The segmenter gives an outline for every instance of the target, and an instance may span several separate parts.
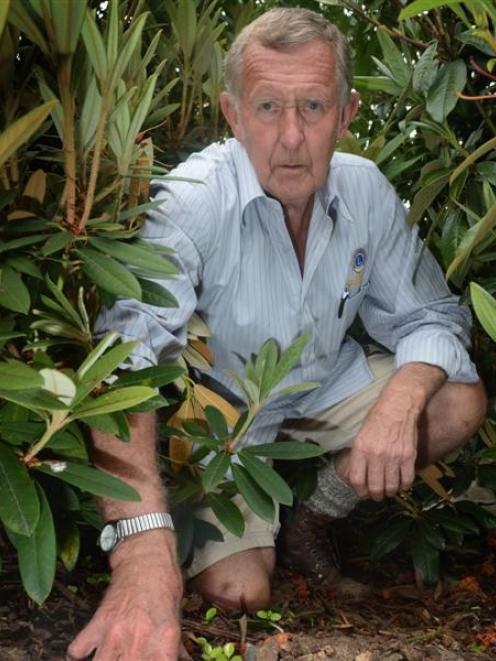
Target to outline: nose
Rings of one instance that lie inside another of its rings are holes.
[[[279,138],[282,145],[289,150],[295,150],[300,146],[304,139],[304,131],[303,120],[296,106],[287,106],[284,110],[280,119],[279,132]]]

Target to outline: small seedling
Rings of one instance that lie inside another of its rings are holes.
[[[270,610],[259,610],[256,614],[259,619],[265,622],[270,626],[276,629],[281,632],[283,632],[282,627],[275,623],[283,619],[280,612]]]
[[[224,646],[213,646],[203,637],[199,637],[194,640],[202,649],[202,659],[206,661],[242,661],[242,656],[234,654],[235,650],[235,645],[231,642],[226,643]]]
[[[206,624],[208,624],[216,617],[217,613],[217,608],[213,607],[210,607],[206,612],[204,616],[204,620]]]

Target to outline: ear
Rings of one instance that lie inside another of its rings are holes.
[[[339,139],[344,137],[348,129],[349,125],[357,113],[359,106],[360,100],[360,96],[358,92],[352,89],[349,102],[341,110],[341,114],[339,130]]]
[[[220,103],[222,111],[230,127],[235,138],[236,138],[243,143],[244,133],[240,119],[238,106],[236,102],[228,92],[225,91],[220,94]]]

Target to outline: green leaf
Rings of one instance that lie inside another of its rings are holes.
[[[321,383],[317,382],[305,382],[287,386],[275,392],[271,393],[271,399],[281,396],[297,394],[309,391],[319,387]]]
[[[74,521],[68,521],[58,528],[59,538],[59,556],[67,572],[71,572],[76,566],[80,550],[80,535],[79,528]]]
[[[278,441],[274,443],[260,444],[244,448],[244,452],[255,455],[274,459],[289,460],[300,460],[320,456],[327,451],[316,444],[298,441]]]
[[[382,50],[385,63],[391,72],[394,81],[402,88],[406,87],[409,84],[411,76],[411,67],[405,62],[403,54],[384,28],[380,28],[377,32],[377,36]]]
[[[431,87],[434,81],[438,71],[438,64],[436,60],[437,46],[437,42],[433,42],[422,54],[414,68],[412,83],[414,91],[425,96]]]
[[[417,536],[412,543],[412,558],[418,583],[423,584],[423,583],[432,584],[436,583],[439,578],[440,556],[440,552],[430,544],[424,536]]]
[[[36,466],[36,469],[46,474],[66,482],[92,494],[101,497],[109,498],[131,502],[136,502],[140,500],[140,497],[136,490],[121,480],[107,473],[86,465],[63,461],[56,461],[52,462],[47,462]]]
[[[131,341],[117,345],[100,357],[89,367],[84,371],[84,375],[81,377],[78,371],[77,375],[82,387],[78,388],[78,392],[77,403],[99,384],[123,363],[126,359],[139,344],[139,341]]]
[[[8,533],[11,541],[17,549],[19,568],[23,585],[30,598],[40,605],[44,602],[50,593],[55,576],[56,562],[56,540],[54,524],[51,510],[43,490],[38,486],[38,494],[40,505],[40,514],[38,523],[33,533],[29,536],[18,535],[14,533]]]
[[[400,94],[401,90],[388,76],[354,76],[354,87],[360,92],[385,92],[392,95]]]
[[[76,374],[77,378],[81,381],[83,380],[86,373],[104,353],[110,346],[116,342],[119,337],[118,333],[114,331],[111,331],[102,339],[86,358],[80,366]]]
[[[142,302],[158,307],[174,308],[178,308],[178,302],[174,295],[169,292],[165,287],[155,282],[146,279],[138,278],[142,293]]]
[[[83,250],[75,250],[75,252],[83,261],[83,270],[90,279],[102,289],[112,294],[126,298],[130,298],[141,300],[141,289],[139,283],[134,275],[127,269],[117,261],[110,257],[106,256],[95,250],[86,248]]]
[[[212,491],[216,487],[224,480],[226,473],[230,466],[232,456],[225,452],[219,452],[210,462],[202,474],[201,478],[204,491],[207,492]]]
[[[84,421],[90,428],[115,436],[126,442],[130,442],[130,434],[126,416],[121,412],[118,411],[111,414],[102,414],[102,415],[86,417]]]
[[[79,0],[75,2],[72,0],[49,0],[50,6],[51,22],[53,26],[55,39],[55,46],[57,54],[66,55],[73,55],[76,49],[85,15],[86,7],[86,0]]]
[[[274,504],[272,498],[267,495],[253,479],[245,468],[236,464],[232,464],[232,472],[235,483],[240,493],[250,508],[254,512],[263,519],[271,523],[273,522],[275,514]]]
[[[268,464],[262,461],[252,454],[248,453],[244,450],[241,450],[238,455],[241,462],[255,482],[270,496],[276,501],[288,506],[293,505],[293,494],[290,488],[283,478]]]
[[[444,6],[456,5],[461,3],[461,0],[416,0],[402,10],[398,18],[398,20],[402,21],[427,11]]]
[[[207,405],[204,410],[208,424],[210,429],[218,438],[222,440],[226,438],[229,434],[227,423],[225,418],[222,412],[214,406]]]
[[[382,557],[399,546],[406,537],[412,526],[412,520],[403,518],[392,522],[386,527],[377,532],[372,542],[370,551],[371,555],[371,559],[376,560]]]
[[[496,149],[496,137],[486,142],[474,151],[461,163],[457,167],[453,172],[450,177],[450,184],[452,184],[456,178],[482,156],[491,151]]]
[[[104,42],[94,17],[94,11],[87,10],[85,20],[82,29],[82,36],[88,56],[97,77],[101,84],[105,80],[107,73],[107,58],[105,50]]]
[[[476,246],[489,236],[496,224],[496,203],[485,215],[485,216],[468,230],[465,234],[459,246],[455,257],[449,266],[446,273],[446,279],[449,279],[456,270],[470,255]]]
[[[24,255],[18,254],[12,254],[5,260],[5,264],[13,268],[17,271],[24,273],[38,279],[43,279],[43,276],[39,267],[28,258]]]
[[[50,54],[48,44],[42,33],[38,27],[36,22],[33,18],[25,3],[15,1],[11,3],[8,17],[8,21],[24,33],[25,33],[30,41],[39,46],[40,50],[46,55]]]
[[[20,535],[30,535],[37,525],[40,512],[40,505],[34,483],[31,479],[25,467],[21,462],[18,456],[8,447],[0,442],[0,518],[2,522],[9,530]]]
[[[455,512],[446,508],[437,512],[433,512],[433,518],[445,529],[456,533],[477,535],[479,532],[479,526],[467,517],[461,516]]]
[[[89,242],[100,251],[106,255],[110,255],[122,262],[138,267],[151,276],[158,277],[162,276],[168,278],[174,275],[178,272],[176,267],[170,262],[160,256],[152,247],[142,243],[138,244],[130,242],[126,242],[94,237],[90,237]]]
[[[4,266],[0,272],[0,305],[7,309],[24,314],[28,313],[30,306],[30,296],[27,288],[18,272],[8,266]]]
[[[0,39],[1,37],[6,24],[7,18],[9,12],[10,0],[4,0],[0,5]]]
[[[448,183],[449,175],[444,175],[437,180],[430,184],[422,187],[416,195],[408,215],[408,221],[410,225],[414,225],[421,220],[425,212],[430,206],[439,194]]]
[[[149,399],[155,395],[155,389],[142,386],[132,386],[108,392],[96,398],[88,398],[81,403],[71,414],[71,420],[86,418],[85,417],[125,410]]]
[[[298,361],[305,346],[308,342],[309,338],[309,333],[304,333],[297,338],[282,354],[275,368],[274,367],[272,378],[267,386],[271,389],[277,385],[290,371]]]
[[[73,241],[74,235],[70,232],[66,231],[62,231],[55,234],[49,238],[41,248],[41,252],[44,257],[46,257],[65,248],[67,246]]]
[[[446,547],[446,540],[438,524],[433,524],[429,521],[418,520],[416,536],[423,536],[430,545],[439,550],[444,550]]]
[[[465,62],[459,59],[441,66],[428,92],[427,97],[426,110],[434,120],[440,123],[444,123],[447,117],[457,104],[458,100],[457,93],[462,92],[466,84],[467,78],[467,70]]]
[[[470,292],[473,306],[479,321],[484,329],[494,342],[496,342],[496,299],[492,296],[488,292],[475,282],[470,282]]]
[[[22,362],[13,360],[5,362],[0,362],[0,382],[4,390],[28,390],[43,387],[43,379],[38,372]]]
[[[0,134],[0,167],[24,144],[29,140],[47,118],[55,106],[57,102],[51,101],[36,108],[24,115],[9,126]]]
[[[46,284],[50,291],[57,301],[65,317],[70,321],[71,321],[79,327],[83,326],[81,317],[61,290],[52,282],[47,275]]]
[[[155,388],[159,388],[172,382],[186,373],[185,370],[180,364],[170,364],[160,365],[139,370],[133,371],[129,371],[121,375],[118,380],[114,383],[114,387],[119,387],[133,385],[143,385]]]
[[[206,499],[206,504],[211,508],[221,524],[230,532],[237,537],[242,537],[245,529],[245,524],[243,516],[240,510],[228,497],[223,494],[209,493]]]
[[[67,410],[67,406],[56,397],[47,391],[41,390],[38,391],[34,390],[0,390],[0,398],[20,405],[30,410],[37,412],[42,411]]]

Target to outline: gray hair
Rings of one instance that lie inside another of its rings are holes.
[[[239,98],[241,90],[241,83],[244,51],[249,44],[257,43],[265,47],[277,50],[283,50],[290,47],[305,44],[315,40],[319,40],[330,44],[336,56],[337,70],[337,87],[342,105],[346,104],[349,100],[353,82],[353,76],[350,52],[346,39],[336,26],[319,14],[311,10],[298,8],[274,8],[263,14],[243,29],[234,41],[226,55],[224,65],[224,73],[226,89],[234,98]]]

